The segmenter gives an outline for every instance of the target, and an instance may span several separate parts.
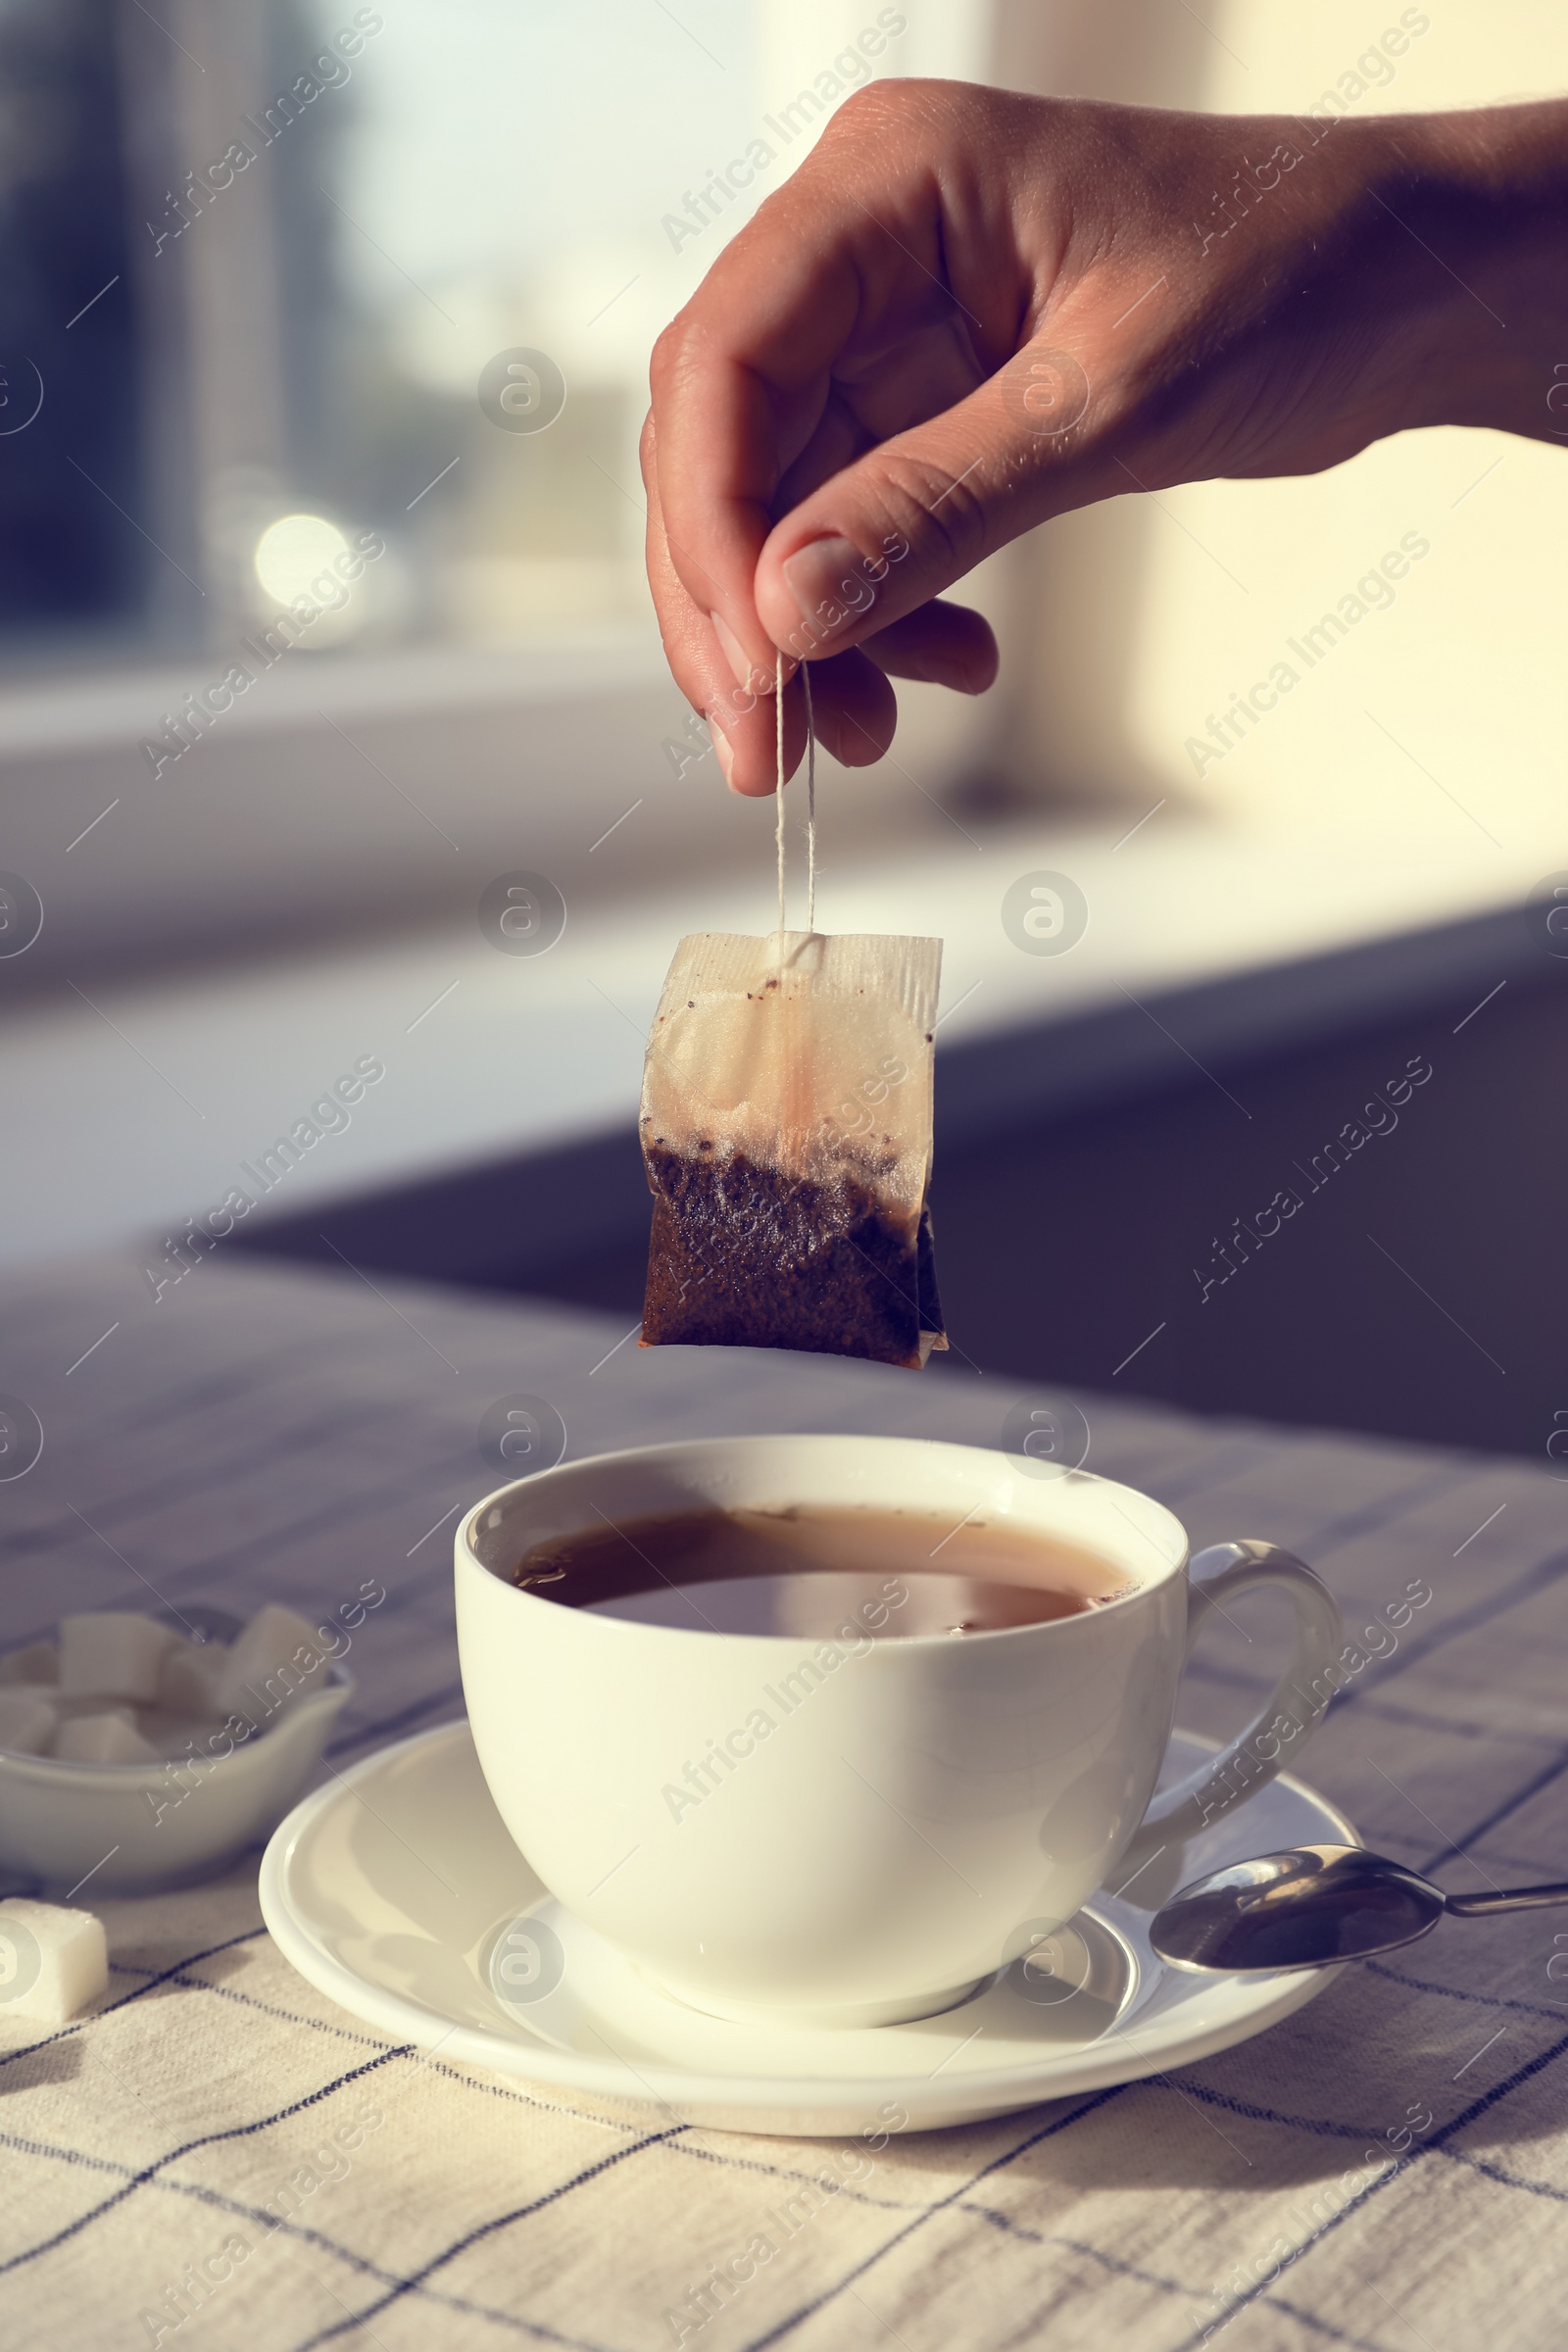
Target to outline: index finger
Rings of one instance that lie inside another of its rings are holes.
[[[817,421],[824,404],[827,368],[855,320],[855,294],[849,268],[832,250],[805,249],[799,236],[774,227],[764,209],[729,248],[656,345],[651,369],[659,493],[673,568],[694,604],[709,616],[741,685],[765,693],[772,686],[776,650],[757,612],[752,588],[757,561],[774,521],[770,507],[788,464]]]
[[[955,299],[941,277],[940,195],[916,142],[880,141],[874,172],[864,160],[865,140],[851,141],[842,130],[852,100],[791,181],[775,192],[728,247],[655,348],[651,372],[660,498],[675,571],[696,606],[710,616],[740,682],[764,693],[772,676],[776,643],[757,612],[753,580],[784,476],[808,445],[817,478],[851,462],[872,443],[950,404],[956,386],[936,384],[911,369],[893,391],[881,380],[866,400],[867,422],[856,416],[850,394],[865,391],[893,344],[953,316]]]

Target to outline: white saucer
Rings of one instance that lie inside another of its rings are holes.
[[[959,2125],[1165,2070],[1238,2043],[1305,2004],[1337,1970],[1206,1977],[1165,1969],[1146,1940],[1151,1912],[1178,1886],[1235,1859],[1311,1841],[1357,1842],[1348,1823],[1301,1783],[1282,1776],[1232,1815],[1144,1868],[1121,1899],[1103,1892],[1048,1945],[1025,1979],[1018,1964],[954,2010],[912,2024],[866,2029],[758,2028],[708,2018],[657,1989],[616,1950],[550,1898],[504,1829],[483,1782],[466,1722],[455,1722],[376,1752],[303,1801],[273,1834],[260,1869],[260,1905],[274,1941],[305,1978],[352,2013],[402,2040],[542,2084],[567,2086],[705,2127],[808,2136]],[[1187,1772],[1212,1744],[1176,1735],[1166,1772]]]

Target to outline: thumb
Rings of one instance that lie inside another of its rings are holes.
[[[843,652],[938,596],[990,554],[1049,516],[1118,487],[1091,478],[1102,471],[1085,454],[1095,405],[1084,368],[1071,354],[1031,345],[951,410],[877,446],[814,489],[772,529],[759,557],[754,587],[758,612],[774,643],[799,660]]]

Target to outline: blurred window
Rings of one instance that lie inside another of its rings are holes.
[[[316,650],[422,640],[507,643],[608,628],[646,612],[637,444],[650,345],[743,219],[793,167],[848,93],[877,74],[963,70],[983,54],[986,0],[901,9],[872,0],[604,0],[590,12],[557,0],[2,0],[0,45],[5,110],[0,439],[0,658],[218,647],[270,622],[302,591],[326,608],[302,640]],[[370,532],[379,544],[343,599],[319,564]]]
[[[44,633],[107,628],[133,622],[140,604],[142,548],[119,512],[137,496],[139,416],[135,311],[124,290],[130,273],[122,129],[122,89],[116,68],[111,0],[10,0],[0,11],[0,632],[13,641],[35,641]]]

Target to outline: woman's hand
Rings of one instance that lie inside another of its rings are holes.
[[[897,720],[891,677],[920,678],[977,694],[996,676],[997,647],[987,622],[940,593],[990,553],[1050,516],[1102,498],[1202,478],[1311,473],[1407,426],[1468,421],[1561,438],[1568,420],[1547,411],[1554,351],[1568,357],[1562,269],[1568,110],[1556,102],[1444,116],[1350,120],[1193,116],[1023,96],[956,83],[884,80],[842,105],[811,155],[735,238],[656,347],[644,449],[650,578],[674,677],[710,723],[725,777],[741,793],[771,791],[775,771],[774,661],[809,659],[818,737],[846,765],[881,758]],[[805,743],[797,691],[786,709],[788,769]]]

